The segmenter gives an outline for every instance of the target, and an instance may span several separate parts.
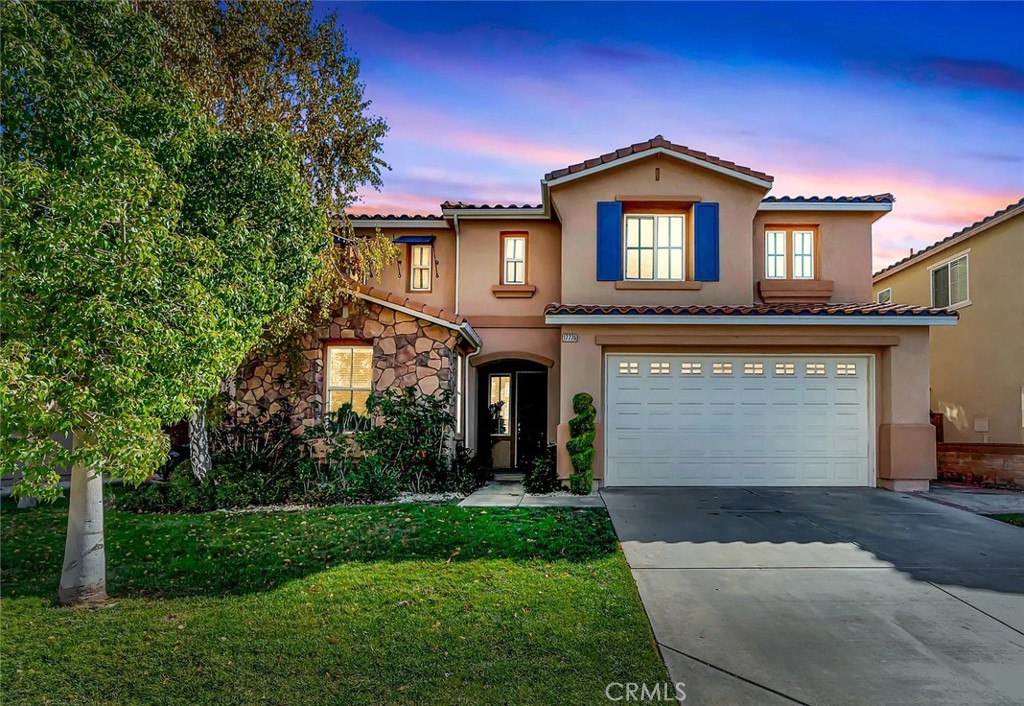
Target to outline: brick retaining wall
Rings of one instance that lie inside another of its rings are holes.
[[[1024,488],[1024,444],[972,443],[959,443],[950,442],[937,444],[938,470],[939,479],[948,481],[997,485],[1008,485]]]

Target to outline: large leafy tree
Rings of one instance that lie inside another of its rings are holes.
[[[124,2],[8,2],[0,16],[2,36],[2,200],[0,284],[0,407],[0,472],[22,472],[16,491],[47,500],[59,496],[57,468],[72,467],[69,525],[59,599],[64,604],[105,598],[101,474],[141,481],[163,463],[168,447],[160,425],[183,417],[196,400],[211,395],[259,339],[268,325],[295,308],[322,267],[328,224],[310,189],[302,151],[284,131],[266,123],[239,131],[209,118],[196,98],[165,65],[159,25]]]
[[[225,127],[244,134],[273,123],[293,135],[303,155],[303,170],[317,203],[333,214],[332,235],[342,246],[323,249],[324,267],[311,284],[302,303],[267,332],[278,340],[311,323],[317,312],[326,312],[358,281],[390,264],[397,254],[390,241],[380,235],[356,238],[344,211],[357,199],[357,189],[365,184],[379,189],[386,164],[380,159],[381,141],[388,129],[384,120],[371,114],[359,73],[359,63],[348,50],[346,36],[333,13],[317,18],[308,0],[254,2],[243,0],[192,0],[188,2],[157,2],[150,0],[139,5],[157,19],[164,31],[163,51],[169,68],[197,94],[206,111]]]

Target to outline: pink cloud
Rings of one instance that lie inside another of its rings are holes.
[[[875,223],[873,230],[874,266],[876,270],[908,255],[911,248],[917,251],[1020,199],[1020,194],[984,192],[979,187],[948,181],[941,181],[928,174],[905,171],[882,171],[877,173],[845,172],[833,173],[795,173],[777,174],[773,193],[795,195],[855,195],[890,192],[897,196],[893,211]]]

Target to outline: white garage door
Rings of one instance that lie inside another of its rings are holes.
[[[794,356],[643,354],[610,354],[606,356],[606,485],[736,485],[849,486],[874,484],[873,441],[870,410],[870,356]]]

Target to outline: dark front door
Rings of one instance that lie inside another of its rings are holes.
[[[526,361],[509,360],[492,363],[481,367],[479,382],[479,434],[476,448],[486,453],[489,448],[493,468],[522,472],[532,464],[534,458],[545,449],[547,424],[547,369],[542,365]]]
[[[546,442],[547,418],[547,371],[520,371],[516,373],[515,446],[515,466],[518,471],[523,472],[532,464],[537,455],[543,453]]]

